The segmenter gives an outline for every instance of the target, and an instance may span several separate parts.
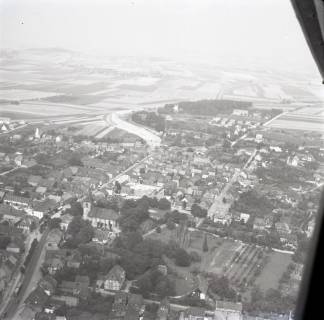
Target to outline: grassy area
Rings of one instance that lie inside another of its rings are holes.
[[[259,286],[264,292],[270,288],[278,288],[279,281],[291,261],[291,256],[283,253],[265,251],[264,248],[254,245],[228,239],[220,238],[207,233],[208,252],[203,252],[203,245],[205,234],[198,231],[190,231],[190,242],[186,249],[188,252],[195,251],[201,256],[201,262],[192,263],[190,267],[177,267],[171,259],[166,259],[166,262],[175,277],[176,289],[178,296],[196,285],[195,278],[192,275],[192,271],[197,271],[211,273],[220,276],[226,276],[234,287],[247,289],[247,293],[254,284]],[[174,231],[164,228],[161,233],[153,233],[148,237],[159,240],[166,243],[174,238]]]
[[[271,288],[278,289],[279,281],[283,274],[286,270],[291,261],[291,255],[277,252],[272,252],[269,257],[269,261],[266,265],[258,278],[257,277],[256,283],[260,288],[261,290],[265,291]]]

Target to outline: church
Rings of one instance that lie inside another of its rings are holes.
[[[92,226],[96,228],[108,230],[112,232],[117,233],[120,231],[118,221],[119,215],[116,211],[112,209],[108,209],[94,206],[93,203],[89,202],[83,202],[83,218],[86,220],[90,221]]]

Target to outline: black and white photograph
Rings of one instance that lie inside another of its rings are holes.
[[[324,0],[0,0],[0,320],[321,320],[322,306],[315,303],[321,272],[322,207],[321,202],[324,178]]]

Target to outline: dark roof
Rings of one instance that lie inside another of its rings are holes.
[[[111,280],[115,280],[121,283],[124,279],[125,271],[121,266],[117,265],[115,265],[109,272],[107,276],[107,279]]]
[[[90,217],[97,218],[105,220],[117,220],[119,217],[118,213],[114,210],[113,209],[109,209],[97,207],[92,207],[92,208],[88,216]]]
[[[44,305],[48,299],[48,297],[44,290],[38,287],[33,291],[32,291],[25,301],[26,304],[37,306],[44,306]]]
[[[15,195],[12,193],[6,193],[4,197],[4,201],[16,202],[29,204],[31,201],[31,199],[29,198],[19,196]]]

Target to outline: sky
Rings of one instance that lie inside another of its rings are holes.
[[[28,48],[57,47],[92,53],[101,53],[109,55],[146,56],[199,59],[209,61],[225,61],[235,59],[243,62],[264,61],[271,64],[290,64],[295,67],[316,68],[289,0],[124,0],[0,0],[0,47],[17,49]]]

